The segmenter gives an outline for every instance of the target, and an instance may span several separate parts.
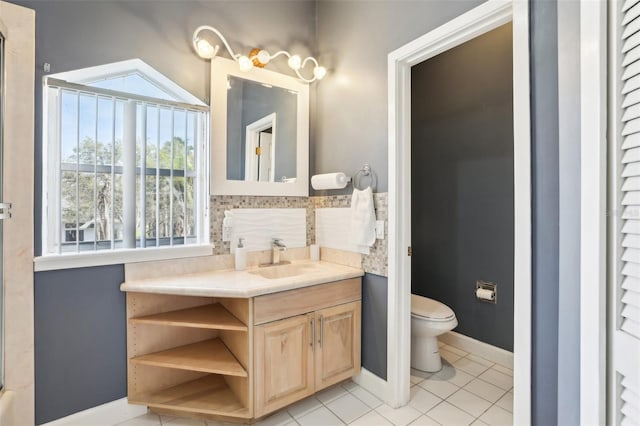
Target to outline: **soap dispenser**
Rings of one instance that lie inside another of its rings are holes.
[[[243,243],[245,238],[239,238],[237,246],[235,250],[235,268],[238,272],[246,269],[246,261],[247,257],[246,250]]]

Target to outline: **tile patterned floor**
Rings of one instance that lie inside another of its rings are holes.
[[[412,370],[410,401],[408,405],[395,409],[385,404],[375,396],[351,381],[328,389],[295,404],[257,423],[261,426],[321,426],[346,425],[373,426],[384,425],[411,426],[439,425],[448,426],[471,425],[509,426],[513,424],[512,416],[513,396],[513,373],[511,369],[447,345],[441,345],[444,368],[434,375]],[[149,413],[118,424],[120,426],[225,426],[232,424],[227,423],[168,417]]]

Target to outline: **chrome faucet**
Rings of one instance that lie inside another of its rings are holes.
[[[272,238],[272,265],[276,265],[281,263],[280,260],[280,252],[285,250],[286,246],[281,238]]]

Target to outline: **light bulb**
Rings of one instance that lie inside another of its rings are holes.
[[[259,62],[265,65],[270,61],[271,57],[269,53],[265,50],[260,50],[257,55],[257,58]]]
[[[316,79],[320,80],[326,76],[327,70],[325,67],[321,66],[316,66],[313,71],[313,73]]]
[[[296,70],[296,71],[300,69],[301,65],[301,59],[299,55],[292,55],[288,60],[288,64],[291,69]]]
[[[250,71],[253,67],[253,61],[252,61],[246,56],[239,56],[238,61],[239,67],[241,71],[246,72]]]
[[[198,39],[196,42],[196,46],[198,54],[203,58],[211,59],[216,54],[215,49],[207,40],[203,39]]]

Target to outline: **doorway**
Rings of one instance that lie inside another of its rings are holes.
[[[513,336],[514,360],[514,424],[526,424],[530,423],[531,307],[531,215],[530,126],[528,1],[503,2],[490,0],[400,48],[389,55],[389,216],[389,244],[388,329],[397,331],[388,335],[388,347],[393,349],[388,351],[388,399],[392,405],[401,406],[409,400],[410,345],[411,245],[411,67],[512,21],[513,29],[513,117],[514,235],[513,240],[514,266],[514,329],[519,331]]]
[[[246,126],[245,141],[246,139],[245,158],[245,180],[257,182],[275,182],[275,148],[277,117],[277,113],[272,113]]]

